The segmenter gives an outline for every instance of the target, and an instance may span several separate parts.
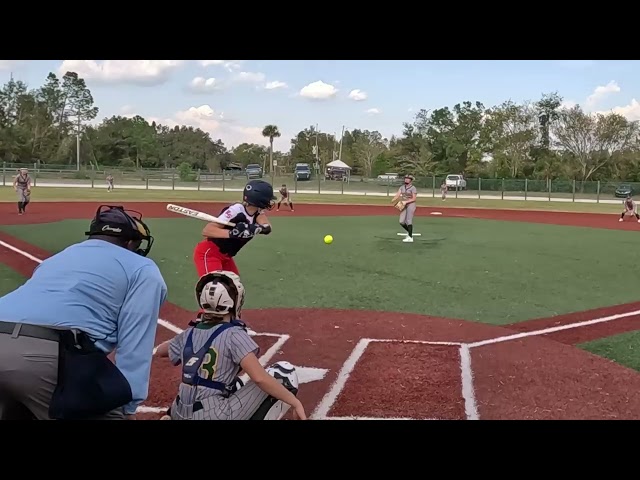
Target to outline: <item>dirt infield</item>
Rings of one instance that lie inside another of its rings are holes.
[[[640,376],[637,372],[576,348],[576,343],[640,328],[640,302],[519,323],[500,327],[454,319],[399,313],[318,309],[266,309],[245,311],[244,317],[261,349],[261,361],[266,363],[285,359],[297,365],[301,378],[300,397],[312,417],[318,419],[393,419],[640,419]],[[458,216],[623,229],[639,228],[636,222],[620,224],[609,216],[572,213],[438,209],[443,213]],[[153,361],[149,398],[138,416],[142,418],[157,418],[175,395],[180,372],[165,360]],[[98,204],[35,204],[29,214],[19,217],[0,203],[0,220],[5,223],[45,223],[67,218],[90,218]],[[29,276],[39,261],[49,256],[48,252],[0,232],[0,260],[25,276]],[[186,327],[194,313],[166,303],[158,321],[157,343],[165,340]],[[302,215],[396,215],[384,207],[305,205],[299,210]],[[127,204],[140,210],[148,217],[168,216],[163,204]],[[189,203],[191,207],[212,211],[223,205]],[[419,209],[420,214],[427,215],[435,209]]]
[[[445,217],[470,218],[549,224],[625,230],[639,230],[640,225],[632,220],[618,222],[619,215],[595,213],[556,212],[528,210],[477,209],[473,208],[418,207],[416,216],[428,216],[435,212],[440,212]],[[96,209],[102,202],[80,202],[38,203],[29,204],[29,213],[23,216],[17,216],[16,205],[12,203],[0,203],[0,224],[22,224],[55,222],[66,219],[91,219],[95,213]],[[287,211],[269,212],[269,216],[348,216],[397,215],[397,210],[390,206],[364,205],[299,204],[294,214]],[[166,210],[166,203],[152,202],[126,202],[126,208],[141,211],[146,218],[180,218]],[[207,212],[217,212],[229,203],[211,202],[180,202],[183,206]]]

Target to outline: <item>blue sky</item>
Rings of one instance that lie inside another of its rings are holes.
[[[576,103],[591,111],[616,111],[634,120],[640,119],[640,82],[640,61],[547,60],[533,61],[317,60],[266,61],[262,60],[133,60],[126,61],[82,60],[0,61],[0,81],[6,82],[11,74],[36,89],[43,83],[48,72],[77,71],[86,81],[100,110],[98,120],[115,115],[141,115],[168,125],[187,124],[202,128],[232,147],[244,141],[266,143],[259,133],[265,124],[277,124],[284,136],[276,142],[276,149],[288,150],[290,138],[303,128],[317,124],[321,131],[340,134],[341,127],[377,130],[387,137],[401,132],[403,122],[411,121],[415,112],[421,108],[432,109],[467,100],[480,101],[489,106],[511,99],[515,101],[537,100],[543,92],[558,91],[569,105]]]

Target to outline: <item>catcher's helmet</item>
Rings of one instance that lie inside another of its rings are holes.
[[[146,242],[145,248],[138,248],[135,253],[146,257],[150,251],[154,240],[147,225],[142,220],[142,213],[135,211],[127,210],[122,206],[99,205],[95,216],[90,225],[89,231],[84,234],[88,236],[96,236],[96,235],[117,237],[125,241]]]
[[[234,319],[240,318],[242,308],[244,301],[245,289],[238,276],[233,272],[221,270],[217,270],[206,274],[200,278],[196,285],[195,293],[198,304],[205,314],[220,317],[231,314]]]
[[[245,185],[243,192],[243,200],[249,205],[251,205],[261,209],[265,209],[269,210],[273,208],[276,198],[273,191],[273,187],[268,182],[261,180],[252,180]]]

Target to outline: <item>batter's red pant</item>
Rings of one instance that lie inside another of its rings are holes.
[[[220,252],[217,246],[212,241],[204,240],[197,244],[194,250],[193,259],[199,278],[206,274],[216,270],[225,270],[230,271],[238,275],[240,275],[237,267],[233,258]]]

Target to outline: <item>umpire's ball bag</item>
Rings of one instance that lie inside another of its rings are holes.
[[[58,380],[50,403],[49,414],[51,418],[59,420],[78,420],[103,415],[115,409],[123,406],[132,400],[132,392],[129,383],[121,372],[105,353],[96,347],[85,333],[78,331],[76,336],[72,330],[60,330],[58,369]]]

